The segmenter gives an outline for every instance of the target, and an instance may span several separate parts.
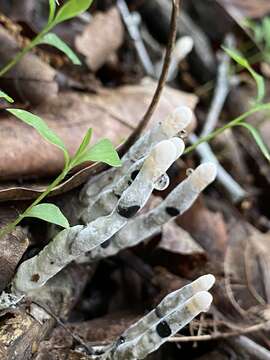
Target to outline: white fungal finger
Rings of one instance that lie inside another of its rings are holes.
[[[43,285],[53,276],[69,263],[105,242],[124,226],[127,224],[128,220],[132,217],[143,207],[153,191],[156,180],[169,168],[174,161],[176,156],[176,149],[174,144],[167,140],[165,140],[156,145],[144,163],[138,175],[131,185],[124,191],[115,208],[110,215],[99,218],[85,226],[76,226],[62,231],[36,256],[26,261],[21,264],[14,279],[13,286],[14,291],[20,293],[24,293],[38,288]]]
[[[176,156],[176,149],[174,145],[168,140],[164,140],[154,147],[152,151],[150,156],[146,159],[143,165],[141,170],[137,176],[134,181],[126,191],[122,195],[118,205],[118,213],[123,216],[130,217],[129,215],[130,211],[133,215],[135,208],[137,208],[136,212],[143,206],[150,196],[152,191],[153,191],[154,185],[158,178],[165,173],[175,160]]]
[[[121,342],[116,343],[116,348],[112,350],[113,354],[112,359],[122,360],[133,359],[144,359],[152,352],[159,348],[171,336],[175,334],[190,322],[199,314],[208,310],[212,301],[212,295],[206,291],[202,291],[197,293],[186,301],[186,302],[173,309],[167,316],[161,317],[158,323],[150,327],[138,337],[131,341],[126,341],[125,337],[123,337]]]
[[[185,106],[182,106],[175,109],[164,121],[160,122],[140,138],[137,141],[122,158],[122,166],[118,168],[114,168],[93,178],[86,184],[81,192],[80,199],[85,206],[91,205],[96,201],[96,197],[99,196],[100,192],[112,186],[112,181],[115,185],[121,177],[125,174],[135,161],[147,156],[155,145],[161,141],[169,139],[189,126],[193,117],[193,113],[191,109]]]
[[[129,328],[123,335],[126,340],[133,340],[149,328],[160,322],[160,319],[166,317],[178,307],[184,305],[186,301],[198,292],[207,291],[213,286],[215,282],[215,277],[211,274],[201,276],[201,277],[189,284],[180,289],[173,292],[166,296],[159,304],[155,309],[151,311],[145,316],[136,323]]]
[[[203,163],[196,168],[190,175],[171,192],[161,204],[150,212],[149,215],[154,222],[148,224],[152,227],[156,224],[161,226],[169,220],[181,214],[187,210],[194,202],[202,191],[215,179],[216,175],[216,165],[213,163]]]
[[[175,145],[176,149],[176,159],[174,160],[177,160],[183,153],[185,149],[185,144],[183,140],[181,138],[177,137],[174,137],[169,140]]]
[[[74,227],[60,231],[48,245],[37,255],[23,262],[19,267],[12,283],[12,289],[15,294],[24,294],[29,292],[42,286],[53,276],[72,261],[74,260],[74,256],[70,251],[69,247],[75,240],[78,234],[83,228],[83,226],[74,226]]]
[[[121,195],[131,184],[134,180],[138,174],[141,167],[144,162],[145,158],[144,158],[137,161],[130,167],[125,175],[119,179],[117,183],[101,193],[97,198],[95,202],[88,206],[82,211],[80,219],[84,223],[88,223],[94,220],[100,216],[104,216],[108,214],[112,211]],[[178,138],[173,138],[169,140],[175,147],[175,161],[184,152],[185,145],[182,139]],[[155,184],[155,189],[163,190],[168,186],[164,186],[158,187],[160,181],[163,177],[167,179],[167,185],[169,184],[166,173],[159,178]],[[161,141],[157,146],[162,143]]]
[[[205,188],[207,186],[215,179],[216,173],[216,165],[213,163],[204,163],[199,166],[164,199],[161,204],[147,213],[139,216],[128,223],[126,227],[122,229],[109,240],[106,242],[106,246],[99,247],[88,254],[89,261],[95,261],[101,258],[110,256],[115,254],[124,248],[133,246],[161,232],[161,228],[165,223],[182,214],[191,207],[191,206]]]
[[[81,212],[80,217],[80,221],[85,224],[86,224],[96,219],[101,216],[104,216],[108,214],[112,211],[122,194],[131,184],[134,180],[138,174],[140,170],[145,159],[143,158],[134,163],[126,174],[121,177],[116,184],[107,189],[102,191],[96,198],[96,200],[87,206],[85,206]]]
[[[161,141],[169,139],[173,137],[178,133],[187,128],[191,122],[193,117],[193,113],[191,109],[185,106],[180,106],[173,111],[165,120],[159,123],[144,135],[131,147],[127,153],[123,158],[124,166],[127,161],[129,167],[131,160],[135,161],[147,155],[153,146],[154,146]]]

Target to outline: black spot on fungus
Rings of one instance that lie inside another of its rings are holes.
[[[157,325],[156,330],[158,334],[161,338],[169,337],[170,336],[172,332],[170,327],[166,321],[163,321],[161,322]]]
[[[177,216],[181,213],[180,212],[177,208],[171,207],[166,207],[166,210],[167,214],[168,214],[173,217],[176,216]]]
[[[55,262],[54,261],[50,261],[50,264],[53,265],[54,265]]]
[[[112,238],[109,238],[109,239],[103,242],[103,244],[102,242],[100,246],[105,249],[106,248],[110,245]]]
[[[139,170],[134,170],[131,175],[131,179],[134,180],[135,180],[135,179],[137,176],[139,172]]]
[[[116,193],[114,193],[115,197],[119,199],[120,199],[121,195]]]
[[[129,187],[132,183],[132,181],[130,179],[128,182]]]
[[[124,336],[120,336],[117,341],[116,343],[116,347],[124,343],[125,341],[125,337]]]
[[[34,282],[38,282],[39,278],[40,280],[40,275],[38,274],[33,274],[31,278],[31,281]]]
[[[129,218],[133,217],[139,210],[140,208],[140,206],[136,205],[128,207],[127,208],[125,207],[118,206],[117,211],[122,217]]]

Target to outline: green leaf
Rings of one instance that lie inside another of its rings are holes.
[[[45,35],[44,35],[38,44],[46,44],[51,45],[55,47],[59,50],[63,52],[72,62],[73,64],[77,65],[81,65],[81,61],[80,60],[70,47],[54,33],[49,33]]]
[[[259,44],[263,42],[264,40],[264,34],[262,26],[259,23],[258,25],[254,27],[254,32],[255,42],[257,42]]]
[[[64,152],[66,162],[66,164],[69,158],[68,152],[63,142],[54,131],[50,129],[47,125],[40,117],[29,112],[24,110],[18,109],[7,109],[8,113],[9,112],[27,124],[31,126],[36,129],[41,136],[46,140],[59,148]]]
[[[11,103],[15,102],[14,101],[9,95],[4,92],[0,90],[0,98],[3,98],[7,101]]]
[[[255,38],[255,42],[260,43],[262,42],[264,38],[263,29],[262,25],[255,22],[255,21],[248,19],[244,19],[244,20],[242,23],[243,26],[252,31]]]
[[[258,146],[265,157],[270,163],[270,153],[268,149],[268,148],[263,141],[259,132],[255,127],[250,124],[243,122],[244,123],[239,123],[238,126],[241,126],[245,128],[250,132]]]
[[[256,98],[257,103],[261,103],[263,100],[265,96],[265,85],[264,78],[260,75],[254,70],[252,68],[247,60],[238,52],[234,50],[226,48],[227,47],[222,47],[225,52],[236,62],[247,70],[248,70],[251,75],[254,79],[256,83],[257,87],[257,100]]]
[[[262,27],[264,36],[265,44],[268,49],[270,48],[270,17],[265,17],[262,22]]]
[[[90,142],[92,135],[92,128],[89,128],[86,133],[79,147],[71,161],[71,164],[77,164],[77,160],[79,160],[83,155],[86,151]]]
[[[115,167],[121,166],[121,161],[118,155],[111,142],[107,139],[102,139],[97,143],[85,152],[82,156],[78,157],[76,164],[73,165],[75,166],[87,161],[95,161],[102,162]]]
[[[78,15],[86,11],[90,6],[93,1],[94,0],[69,0],[60,8],[54,20],[54,24],[58,24],[59,23],[77,16]]]
[[[56,4],[55,0],[49,0],[49,13],[48,24],[49,24],[53,21],[56,9]]]
[[[29,211],[27,212],[25,217],[29,217],[38,218],[48,222],[51,223],[58,225],[65,228],[69,228],[70,226],[68,221],[61,211],[56,205],[47,203],[43,203],[35,206]]]

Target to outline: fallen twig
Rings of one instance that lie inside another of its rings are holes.
[[[206,341],[210,341],[228,338],[256,332],[263,330],[268,330],[270,323],[268,320],[267,322],[263,322],[249,327],[222,333],[221,332],[210,334],[194,336],[178,336],[172,337],[167,341],[172,342],[189,342]]]
[[[239,346],[245,350],[251,357],[253,359],[255,358],[259,360],[270,360],[270,351],[258,344],[252,340],[245,336],[241,336],[231,340],[238,346]]]
[[[221,58],[218,70],[218,76],[214,95],[204,126],[200,135],[201,138],[209,135],[213,131],[214,131],[228,94],[230,89],[230,80],[229,71],[230,59],[228,55],[224,53]],[[216,162],[218,169],[217,176],[217,180],[224,186],[233,202],[238,202],[242,200],[246,197],[246,192],[232,177],[220,164],[210,146],[207,142],[199,145],[196,149],[203,162],[208,161]],[[196,144],[199,139],[195,134],[191,134],[189,138],[192,144]],[[229,47],[233,41],[232,35],[227,35],[225,42]]]
[[[230,58],[225,52],[220,55],[220,62],[218,68],[217,82],[212,102],[205,122],[202,131],[200,135],[202,137],[207,135],[212,132],[215,128],[226,99],[229,93],[230,89],[230,77],[229,72],[230,62]],[[231,34],[228,34],[225,39],[225,45],[230,47],[234,40]]]
[[[177,30],[177,19],[179,11],[180,5],[180,0],[172,0],[172,8],[170,29],[170,33],[167,45],[166,52],[164,59],[163,67],[161,73],[156,90],[154,94],[151,102],[143,118],[137,127],[127,141],[125,148],[129,148],[136,140],[140,136],[142,132],[149,122],[157,106],[161,96],[162,91],[165,85],[171,61],[171,58],[175,43]]]
[[[242,200],[246,197],[246,192],[219,163],[209,144],[207,143],[202,143],[195,149],[200,156],[202,162],[215,162],[217,166],[217,180],[224,186],[233,202],[238,202]],[[195,144],[199,139],[195,134],[191,134],[189,138],[192,144]]]
[[[154,67],[149,56],[145,47],[134,17],[129,11],[128,7],[125,1],[126,0],[117,0],[117,6],[122,16],[122,18],[128,30],[130,36],[134,42],[134,44],[140,60],[142,64],[147,75],[152,76],[154,76],[155,72]]]

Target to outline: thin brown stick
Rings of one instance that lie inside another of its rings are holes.
[[[205,335],[195,336],[178,336],[172,337],[167,341],[170,342],[189,342],[206,341],[222,339],[238,336],[255,332],[262,330],[266,330],[269,329],[270,323],[269,321],[261,323],[260,323],[249,327],[224,333],[209,334]]]
[[[128,139],[124,147],[124,152],[128,148],[135,142],[149,122],[159,102],[163,89],[165,85],[171,61],[172,54],[175,44],[176,37],[177,31],[177,19],[179,12],[180,4],[180,0],[172,0],[172,8],[170,28],[170,33],[167,46],[162,69],[160,77],[154,94],[151,102],[147,110],[142,119],[137,127]]]
[[[73,339],[87,351],[89,355],[91,355],[95,354],[95,352],[92,347],[86,344],[81,338],[81,337],[76,334],[66,327],[66,326],[62,321],[54,312],[44,305],[40,303],[33,300],[31,300],[31,302],[41,308],[57,322]]]

